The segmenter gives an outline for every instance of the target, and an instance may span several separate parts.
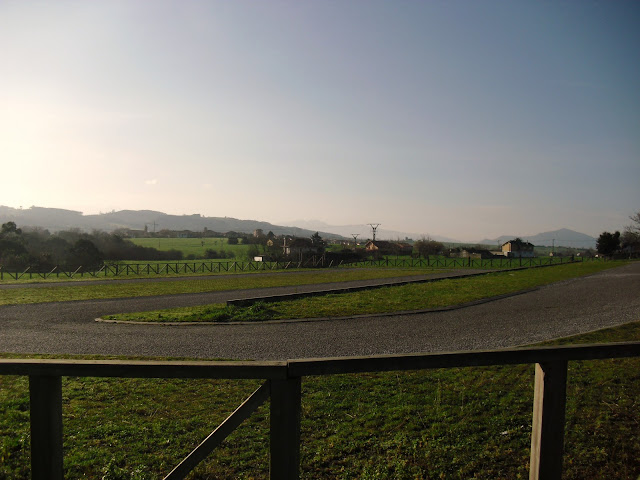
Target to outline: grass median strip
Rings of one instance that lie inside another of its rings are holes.
[[[402,276],[417,276],[439,272],[434,269],[388,269],[353,269],[307,272],[281,272],[271,275],[261,275],[221,276],[202,279],[130,283],[114,283],[94,285],[75,285],[32,288],[14,288],[0,290],[0,305],[51,302],[96,299],[102,299],[209,292],[230,290],[302,285],[360,280],[390,278]]]
[[[529,458],[534,372],[533,365],[446,369],[305,377],[302,384],[302,419],[301,478],[318,480],[447,478],[451,479],[474,478],[496,479],[526,478]],[[177,380],[64,377],[63,384],[65,479],[143,480],[163,477],[259,385],[259,381],[229,380]],[[635,480],[640,473],[640,438],[637,434],[640,391],[640,359],[569,362],[565,449],[563,479],[608,478]],[[269,409],[265,404],[237,429],[189,478],[255,479],[268,477]],[[27,377],[0,376],[0,478],[19,480],[30,478],[29,394]],[[548,343],[567,344],[640,340],[640,322],[635,323]]]
[[[475,277],[459,279],[447,279],[425,284],[415,284],[342,294],[336,294],[270,303],[258,303],[248,307],[227,306],[219,304],[113,315],[104,318],[109,320],[159,322],[201,322],[260,321],[282,319],[320,317],[334,317],[416,310],[453,306],[490,297],[518,292],[543,285],[590,274],[624,264],[624,262],[590,262],[506,272],[498,272]]]

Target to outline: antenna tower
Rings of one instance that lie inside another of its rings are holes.
[[[376,237],[376,233],[377,229],[380,225],[381,224],[376,224],[370,223],[369,226],[371,226],[372,232],[372,241],[375,241]]]
[[[357,247],[357,236],[358,238],[359,234],[351,234],[351,235],[354,239],[354,248]]]

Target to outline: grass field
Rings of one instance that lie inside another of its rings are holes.
[[[166,251],[174,249],[183,252],[185,258],[189,255],[195,255],[195,258],[203,258],[207,249],[212,249],[218,251],[230,252],[234,255],[228,259],[235,259],[239,261],[243,260],[247,260],[247,256],[250,245],[232,245],[228,244],[227,238],[132,238],[131,240],[134,244],[146,247],[151,247],[161,251]]]
[[[208,278],[188,279],[181,280],[132,283],[123,283],[63,285],[50,284],[46,286],[14,288],[1,290],[0,305],[52,302],[76,300],[134,297],[189,293],[196,293],[228,290],[303,285],[318,283],[342,282],[346,281],[420,275],[437,272],[435,269],[399,269],[389,268],[375,269],[366,269],[316,270],[280,271],[266,275],[257,274],[212,276]]]
[[[595,273],[602,270],[622,265],[624,261],[617,262],[588,262],[506,272],[500,272],[474,277],[459,279],[448,279],[430,283],[413,284],[344,294],[336,294],[263,304],[258,304],[251,307],[238,307],[219,304],[113,315],[104,318],[115,320],[168,322],[229,321],[259,321],[277,319],[348,316],[362,314],[370,314],[433,308],[455,305],[494,296],[517,292],[559,281]]]
[[[385,479],[404,480],[450,478],[508,479],[527,478],[533,394],[534,366],[509,366],[310,377],[303,378],[302,421],[302,479]],[[64,377],[63,381],[65,479],[142,480],[163,477],[259,385],[258,381],[108,379]],[[640,472],[640,359],[570,362],[567,403],[565,479],[608,478],[636,480]],[[268,405],[264,405],[239,427],[190,478],[200,480],[212,478],[249,480],[268,477]],[[29,479],[29,401],[27,377],[0,376],[0,479]],[[472,280],[502,279],[495,284],[463,285],[432,292],[428,297],[447,303],[454,297],[497,292],[506,287],[529,288],[553,275],[555,281],[617,265],[612,262],[578,264],[491,275]],[[555,345],[640,340],[640,321],[628,325],[551,342]],[[110,285],[97,285],[86,295],[100,295],[99,289]],[[288,277],[314,278],[316,273]],[[329,276],[334,280],[336,272],[320,272]],[[260,277],[248,276],[245,281],[254,281]],[[0,353],[3,358],[18,356]]]
[[[302,380],[302,479],[385,479],[404,480],[427,479],[526,479],[528,472],[534,373],[533,366],[510,366],[307,377]],[[63,378],[65,479],[142,480],[162,478],[258,386],[258,381],[229,381]],[[636,480],[640,472],[639,404],[640,400],[640,359],[573,362],[569,363],[564,471],[564,479],[608,478]],[[268,477],[268,405],[264,405],[230,436],[189,479],[255,479]],[[29,407],[28,384],[26,377],[4,376],[0,378],[0,479],[20,480],[29,478]],[[640,322],[554,342],[567,344],[640,340]]]

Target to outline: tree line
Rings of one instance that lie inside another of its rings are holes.
[[[599,237],[596,244],[598,253],[606,256],[623,255],[635,255],[640,254],[640,210],[637,213],[629,217],[632,221],[632,224],[626,226],[623,232],[617,231],[612,233],[607,231],[603,232]]]
[[[105,261],[128,260],[138,260],[147,261],[158,260],[163,261],[182,260],[184,254],[179,250],[160,251],[151,247],[138,246],[116,234],[95,231],[91,233],[84,233],[78,230],[61,231],[53,234],[47,230],[36,228],[20,230],[14,222],[7,222],[0,227],[0,265],[9,269],[24,269],[29,268],[34,271],[49,271],[55,267],[75,270],[80,267],[89,270],[100,268]]]

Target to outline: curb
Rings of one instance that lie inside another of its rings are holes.
[[[339,317],[318,317],[295,319],[283,319],[249,322],[158,322],[119,320],[112,320],[100,318],[93,319],[95,322],[106,323],[132,325],[175,326],[200,326],[204,325],[211,326],[235,326],[240,325],[244,326],[278,324],[299,323],[329,321],[343,321],[356,319],[388,317],[392,316],[434,313],[457,310],[524,294],[539,290],[546,285],[511,293],[494,296],[455,305],[427,309],[400,311],[371,314],[363,314]]]
[[[437,278],[432,278],[383,283],[383,284],[341,288],[295,293],[236,299],[226,300],[226,306],[232,305],[243,307],[249,306],[259,302],[272,302],[292,300],[302,298],[327,295],[332,294],[342,294],[382,288],[424,283],[430,283],[445,280],[467,278],[495,273],[495,269],[484,272],[479,272],[468,274],[449,276]],[[519,270],[519,268],[513,269],[501,270],[499,272]]]

